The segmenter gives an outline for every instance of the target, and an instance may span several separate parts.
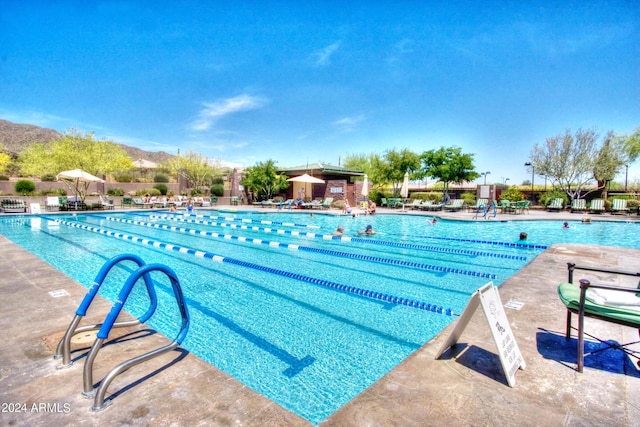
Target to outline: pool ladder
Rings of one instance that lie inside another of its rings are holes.
[[[180,284],[175,272],[167,266],[160,264],[145,264],[141,258],[132,254],[123,254],[114,257],[107,261],[100,270],[90,288],[81,303],[65,334],[58,344],[53,359],[62,359],[62,363],[58,368],[70,367],[73,363],[71,359],[71,339],[74,335],[84,332],[98,330],[96,338],[86,357],[83,372],[83,390],[82,395],[87,398],[95,397],[93,410],[98,411],[106,408],[105,395],[108,387],[115,377],[132,367],[177,348],[187,335],[190,319]],[[94,389],[93,374],[93,364],[98,353],[112,328],[127,327],[144,323],[151,318],[157,308],[158,300],[151,276],[151,272],[160,272],[168,277],[181,315],[181,324],[179,332],[175,339],[169,344],[133,358],[121,363],[108,372],[100,382],[98,387]],[[132,272],[121,289],[116,301],[102,323],[93,325],[79,326],[80,323],[109,273],[116,265],[124,261],[132,261],[138,265],[138,269]],[[150,305],[147,311],[141,316],[135,320],[116,322],[116,321],[130,293],[141,276],[143,278],[150,301]]]

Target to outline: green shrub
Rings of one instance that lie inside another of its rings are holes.
[[[500,197],[500,199],[504,200],[508,200],[512,202],[514,202],[524,200],[524,196],[522,192],[519,190],[518,186],[515,185],[510,187],[506,190],[501,192]]]
[[[196,196],[200,196],[204,195],[204,191],[202,189],[194,188],[195,189],[191,189],[191,195],[192,197]]]
[[[215,176],[212,180],[212,185],[218,184],[223,185],[224,183],[224,181],[222,177],[220,176],[216,177]]]
[[[476,201],[476,193],[465,192],[460,195],[460,198],[464,200],[465,204],[470,205],[475,205]]]
[[[25,196],[30,193],[34,192],[36,187],[34,182],[33,182],[29,180],[20,180],[15,183],[14,188],[16,192]]]
[[[548,206],[551,201],[556,198],[560,198],[563,199],[563,205],[566,206],[569,204],[569,200],[568,195],[564,192],[560,190],[552,190],[544,193],[540,195],[539,200],[539,204],[543,206]]]
[[[46,174],[41,176],[41,181],[46,182],[51,182],[56,180],[56,179],[55,175],[50,174]]]
[[[62,188],[58,188],[60,189],[55,190],[55,194],[59,196],[66,196],[67,194],[67,193],[66,189]]]
[[[211,194],[216,196],[221,197],[224,195],[224,185],[221,183],[215,183],[210,187]]]
[[[129,175],[115,175],[114,178],[117,182],[128,183],[132,181],[132,177]]]
[[[161,195],[166,195],[168,190],[168,189],[167,185],[160,183],[156,184],[155,184],[153,188],[158,190],[159,191]]]
[[[157,183],[168,183],[169,181],[169,179],[167,175],[163,174],[156,174],[154,177],[154,182]]]
[[[114,187],[112,187],[107,190],[107,195],[112,196],[123,196],[124,194],[124,190],[120,188]]]
[[[4,181],[8,181],[9,179],[9,177],[4,175],[0,175],[0,180]]]

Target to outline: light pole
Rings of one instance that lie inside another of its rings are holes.
[[[530,166],[532,170],[531,190],[531,202],[533,203],[534,184],[534,176],[535,170],[534,166],[531,162],[527,162],[523,165],[526,166]]]
[[[486,183],[487,175],[491,173],[490,171],[488,171],[480,173],[480,175],[484,176],[484,185],[486,185]]]
[[[625,180],[624,189],[625,193],[627,192],[627,188],[628,172],[628,166],[629,165],[625,164]]]
[[[506,182],[510,180],[509,178],[505,178],[503,184],[506,185]]]

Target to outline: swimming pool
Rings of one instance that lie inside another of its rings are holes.
[[[180,277],[192,318],[189,334],[183,347],[284,407],[317,425],[429,340],[456,317],[447,314],[447,309],[460,314],[472,292],[489,281],[500,284],[553,242],[594,243],[639,248],[637,224],[596,222],[589,224],[572,223],[570,229],[563,229],[557,221],[485,222],[440,221],[436,227],[427,226],[423,217],[396,215],[352,218],[329,215],[240,213],[221,214],[211,210],[196,218],[150,212],[113,213],[93,215],[55,215],[56,222],[43,217],[9,217],[0,219],[0,233],[88,287],[101,265],[113,255],[134,251],[146,261],[168,264]],[[149,324],[169,336],[176,335],[174,313],[168,310],[157,313]],[[154,242],[189,248],[234,261],[223,262],[155,246]],[[143,296],[124,307],[135,315],[147,308]],[[371,223],[378,234],[364,238],[355,233]],[[344,239],[328,237],[340,223],[346,229]],[[113,300],[119,289],[105,286],[105,296]],[[525,245],[517,241],[520,230],[530,235]],[[159,291],[160,302],[170,300],[169,290]],[[129,274],[122,270],[121,281]]]

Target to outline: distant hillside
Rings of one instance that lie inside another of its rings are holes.
[[[0,119],[0,141],[9,153],[16,156],[20,154],[27,145],[34,142],[48,143],[61,137],[63,135],[52,129],[37,127],[39,126],[24,124],[18,124]],[[159,163],[166,161],[174,156],[163,151],[157,152],[150,152],[122,144],[117,144],[122,147],[133,160],[144,159]]]

